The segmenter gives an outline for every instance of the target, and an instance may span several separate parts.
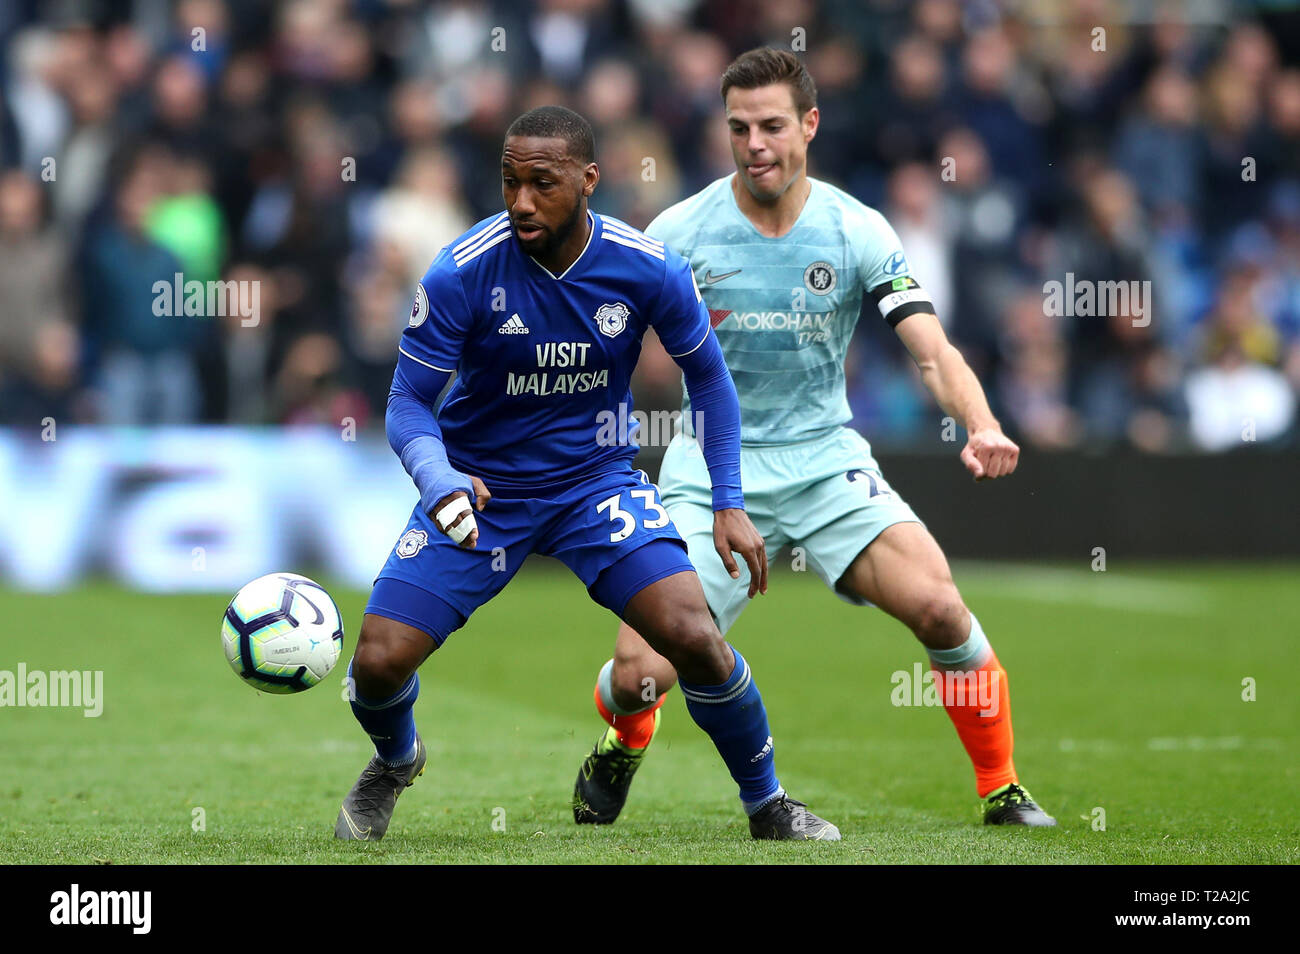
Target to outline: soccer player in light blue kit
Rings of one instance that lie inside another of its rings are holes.
[[[749,514],[766,542],[769,559],[787,542],[803,548],[808,562],[829,587],[852,604],[877,605],[909,627],[928,652],[940,698],[970,756],[987,824],[1044,826],[1056,824],[1020,785],[1012,759],[1012,732],[1007,678],[978,621],[964,605],[939,546],[911,509],[885,481],[865,439],[844,425],[850,420],[843,362],[862,304],[894,329],[920,368],[922,380],[943,410],[964,424],[969,438],[959,457],[977,481],[1012,474],[1020,451],[1002,432],[972,371],[948,341],[925,291],[911,274],[898,238],[882,216],[840,190],[806,175],[807,151],[819,124],[815,85],[797,57],[785,51],[755,49],[737,58],[724,73],[721,88],[737,171],[663,212],[646,232],[689,259],[740,396],[741,466]],[[674,684],[674,668],[626,624],[620,628],[615,655],[598,674],[594,699],[609,726],[582,765],[574,789],[574,816],[579,823],[610,823],[618,817],[633,777],[658,726],[663,695]],[[708,509],[708,477],[697,436],[689,430],[669,443],[660,474],[663,502],[686,540],[714,616],[726,634],[756,590],[705,556],[714,544]],[[700,399],[688,379],[683,419],[689,426]],[[681,686],[688,706],[698,702],[694,686]],[[658,700],[642,698],[644,685],[656,686]]]
[[[398,796],[424,771],[427,755],[411,709],[419,691],[418,668],[477,608],[501,591],[531,552],[557,557],[580,578],[594,600],[629,622],[674,666],[693,701],[690,714],[712,739],[736,782],[754,836],[836,841],[839,830],[787,797],[775,774],[767,715],[746,661],[724,641],[710,615],[684,543],[644,473],[629,466],[637,446],[629,433],[600,442],[601,422],[631,401],[629,383],[646,329],[652,327],[682,368],[708,432],[702,444],[717,551],[710,558],[739,575],[732,553],[741,553],[753,578],[765,589],[767,568],[763,542],[745,514],[739,471],[739,409],[734,387],[689,267],[678,255],[622,222],[587,211],[598,177],[591,126],[576,112],[543,106],[519,117],[505,134],[502,168],[504,212],[482,222],[442,250],[417,288],[409,323],[402,337],[386,418],[388,438],[420,492],[420,500],[372,590],[350,669],[353,711],[377,750],[342,804],[334,831],[341,840],[378,840],[388,828]],[[455,371],[456,380],[436,414],[434,404]]]

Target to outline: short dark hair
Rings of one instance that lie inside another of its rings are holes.
[[[534,108],[517,117],[507,129],[506,138],[517,136],[564,139],[572,157],[585,164],[594,161],[594,134],[590,123],[580,114],[564,107],[555,105],[547,105]]]
[[[801,117],[817,105],[817,93],[814,81],[800,60],[790,52],[766,47],[758,47],[741,54],[724,71],[721,82],[721,93],[724,103],[731,88],[752,89],[782,83],[789,84],[797,114]]]

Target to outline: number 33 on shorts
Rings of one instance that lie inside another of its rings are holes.
[[[619,543],[631,536],[639,526],[647,530],[656,530],[669,526],[670,520],[667,512],[657,499],[657,487],[651,483],[644,487],[623,491],[601,500],[597,505],[597,512],[606,514],[612,525],[609,534],[609,542]]]

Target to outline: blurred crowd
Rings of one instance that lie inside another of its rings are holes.
[[[1293,4],[1105,2],[1101,0],[534,0],[530,2],[375,0],[137,0],[119,3],[7,0],[0,14],[0,424],[36,429],[44,418],[119,425],[343,423],[380,429],[396,350],[415,283],[444,243],[500,207],[499,158],[503,129],[523,109],[564,102],[592,120],[603,177],[592,206],[643,227],[659,210],[733,170],[718,92],[719,74],[734,55],[761,42],[801,51],[819,87],[822,124],[811,151],[810,173],[838,184],[889,217],[950,335],[977,370],[1006,429],[1031,447],[1127,446],[1153,452],[1238,447],[1247,442],[1295,447],[1300,340],[1300,22]],[[934,443],[941,420],[898,340],[866,311],[847,366],[855,425],[878,444]],[[1123,310],[1101,318],[1048,315],[1044,283],[1150,281],[1149,322]],[[157,287],[180,276],[258,288],[256,320],[231,307],[223,318],[159,312]],[[636,383],[641,405],[676,406],[679,376],[664,356],[648,350]]]

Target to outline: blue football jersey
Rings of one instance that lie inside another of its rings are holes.
[[[638,449],[628,433],[608,441],[609,421],[629,422],[632,405],[630,382],[646,327],[654,327],[669,354],[679,358],[700,347],[710,333],[709,317],[686,261],[654,239],[616,219],[588,212],[592,235],[580,256],[560,275],[553,274],[520,248],[506,212],[481,222],[442,250],[416,289],[415,304],[398,348],[409,358],[438,370],[458,373],[437,415],[450,463],[463,473],[480,477],[492,490],[534,490],[625,466]]]

